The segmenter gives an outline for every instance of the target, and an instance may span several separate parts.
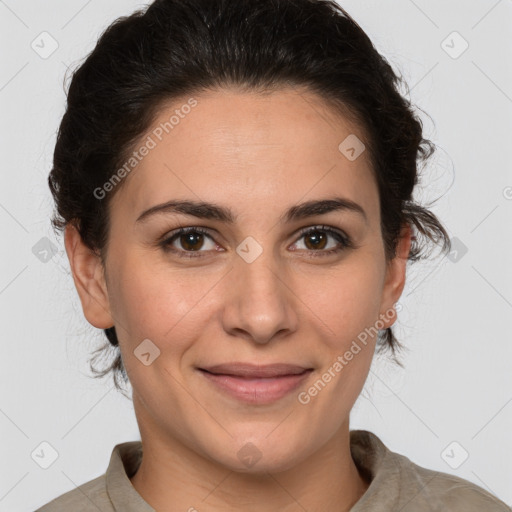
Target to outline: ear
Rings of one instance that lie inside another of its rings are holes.
[[[381,307],[379,319],[384,323],[383,329],[390,327],[396,320],[396,311],[394,311],[394,305],[400,297],[405,286],[406,274],[406,267],[410,250],[412,237],[412,227],[408,224],[404,224],[402,228],[399,240],[397,244],[396,253],[395,257],[387,264],[386,276],[381,299]],[[393,314],[389,313],[393,310]]]
[[[84,314],[89,323],[98,328],[105,329],[114,325],[110,310],[108,295],[103,266],[99,255],[94,252],[85,245],[76,227],[73,223],[68,223],[65,230],[65,247],[70,264],[75,285],[80,298]]]

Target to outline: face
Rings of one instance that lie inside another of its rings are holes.
[[[284,90],[264,96],[225,90],[196,95],[197,104],[167,133],[160,128],[187,99],[164,108],[137,148],[152,138],[155,144],[128,175],[110,204],[111,218],[105,277],[97,259],[85,250],[70,229],[66,234],[66,246],[86,317],[95,327],[106,328],[115,324],[124,363],[131,382],[141,435],[153,435],[163,442],[176,443],[236,471],[283,471],[314,453],[343,427],[367,377],[375,346],[376,330],[388,327],[394,322],[393,305],[403,291],[406,258],[386,262],[380,224],[379,195],[365,150],[355,159],[338,147],[350,135],[364,141],[364,134],[310,93]],[[263,366],[281,362],[308,370],[300,376],[260,379],[213,377],[200,369],[237,362]],[[241,448],[262,454],[259,462],[250,468],[240,455]],[[187,208],[148,210],[167,202],[189,201]],[[404,257],[409,251],[409,238],[405,235],[397,252]],[[202,202],[212,206],[192,209],[190,204]]]

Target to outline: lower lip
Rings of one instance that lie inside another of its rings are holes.
[[[308,370],[302,374],[294,375],[289,375],[271,378],[247,378],[237,377],[230,375],[216,375],[203,370],[199,370],[205,377],[218,388],[233,397],[241,401],[254,404],[266,404],[271,403],[284,397],[302,384],[309,376],[313,370]]]

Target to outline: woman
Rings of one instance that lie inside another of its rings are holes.
[[[409,104],[398,92],[399,80],[359,26],[336,3],[322,0],[157,0],[147,9],[116,21],[108,28],[70,83],[67,111],[60,126],[49,183],[57,205],[54,227],[65,230],[65,246],[86,319],[104,332],[119,354],[107,372],[130,384],[142,440],[116,445],[105,474],[39,508],[44,512],[67,510],[138,511],[360,511],[511,510],[507,505],[469,481],[421,467],[389,449],[371,431],[349,431],[349,415],[367,377],[375,350],[400,348],[391,327],[396,319],[395,305],[404,289],[407,262],[419,259],[427,242],[441,243],[444,252],[451,246],[445,230],[433,213],[411,200],[420,161],[428,158],[433,150]]]

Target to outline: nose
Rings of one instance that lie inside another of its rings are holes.
[[[293,291],[293,279],[281,262],[276,262],[273,258],[272,251],[263,251],[254,261],[250,262],[241,257],[235,257],[234,267],[230,273],[225,292],[225,299],[222,318],[225,331],[231,335],[244,338],[258,344],[264,344],[278,337],[283,337],[296,331],[298,323],[297,308],[300,302]]]

